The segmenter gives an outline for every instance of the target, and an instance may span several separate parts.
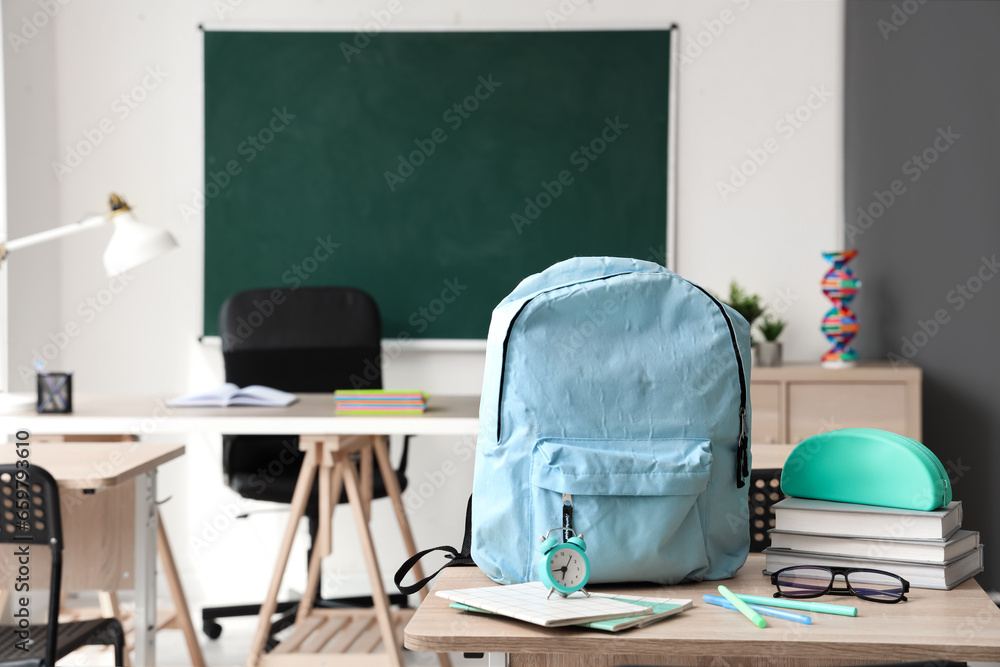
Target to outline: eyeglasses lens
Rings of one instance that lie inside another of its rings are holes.
[[[778,574],[777,583],[778,590],[784,595],[790,597],[813,597],[821,594],[830,586],[833,576],[830,571],[822,568],[804,567],[797,567],[788,569]]]
[[[899,599],[903,594],[903,588],[902,581],[898,578],[889,574],[870,571],[853,571],[846,576],[850,587],[858,596],[879,601],[890,601]]]

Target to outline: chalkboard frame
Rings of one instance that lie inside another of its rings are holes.
[[[666,210],[664,251],[661,261],[668,269],[676,270],[677,251],[678,187],[678,146],[680,46],[679,27],[675,22],[664,25],[627,26],[609,25],[575,26],[571,32],[599,32],[660,31],[669,33],[669,64],[666,163]],[[349,32],[364,33],[357,26],[340,24],[284,25],[220,23],[200,23],[197,28],[204,32]],[[445,25],[391,25],[381,26],[378,32],[395,33],[457,33],[552,32],[551,28],[545,26]],[[486,338],[385,338],[382,343],[402,348],[426,351],[477,351],[485,349]],[[198,341],[219,342],[219,335],[201,334]],[[206,330],[207,319],[202,326],[202,332]]]

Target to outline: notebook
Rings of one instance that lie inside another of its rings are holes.
[[[337,415],[355,415],[422,414],[426,407],[426,394],[417,391],[369,390],[339,390],[333,395]]]
[[[566,598],[554,595],[547,599],[549,591],[540,581],[521,584],[441,591],[436,592],[438,596],[474,608],[547,627],[555,627],[646,615],[653,612],[652,605],[641,602],[616,600],[612,598],[594,595],[587,597],[581,592]]]
[[[651,613],[636,616],[581,623],[581,627],[615,632],[636,627],[645,627],[651,624],[689,609],[693,607],[693,601],[689,599],[658,598],[621,595],[598,595],[596,597],[604,597],[642,606],[650,605],[652,609]],[[487,614],[493,613],[478,608],[452,602],[450,606],[459,610]]]
[[[626,618],[590,622],[583,625],[590,628],[614,632],[635,627],[642,628],[682,612],[693,607],[693,601],[689,599],[657,598],[650,597],[619,595],[600,596],[642,606],[651,605],[652,613]]]
[[[220,407],[237,406],[282,407],[287,406],[298,400],[294,394],[259,385],[252,385],[242,388],[232,383],[226,383],[209,391],[191,393],[169,400],[167,405],[171,407]]]

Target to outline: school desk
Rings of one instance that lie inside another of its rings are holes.
[[[751,553],[745,566],[731,580],[672,586],[593,586],[592,591],[693,599],[695,608],[645,628],[613,633],[573,628],[547,629],[516,621],[457,611],[434,591],[496,585],[476,567],[446,568],[405,629],[405,647],[420,651],[496,652],[508,654],[510,667],[608,667],[627,664],[642,665],[838,665],[933,660],[1000,662],[1000,610],[973,579],[949,591],[910,588],[907,602],[884,604],[863,601],[852,596],[825,596],[815,601],[858,606],[857,618],[811,613],[813,625],[768,618],[766,629],[758,628],[738,612],[703,603],[702,594],[716,594],[720,582],[736,593],[769,596],[775,592],[769,577],[763,575],[764,556]]]
[[[314,436],[301,438],[313,464],[302,468],[319,477],[322,485],[342,483],[349,489],[348,475],[334,476],[334,463],[353,453],[361,454],[361,469],[358,480],[361,503],[352,503],[352,510],[360,510],[363,521],[367,521],[366,496],[370,498],[365,467],[371,468],[373,458],[383,465],[385,441],[377,438],[372,446],[364,446],[345,436],[413,435],[477,435],[479,397],[430,396],[425,414],[413,416],[335,416],[332,394],[301,394],[298,402],[283,408],[230,407],[226,408],[174,408],[167,406],[165,398],[127,396],[123,397],[74,395],[74,412],[70,414],[36,414],[31,396],[14,394],[7,400],[23,402],[0,410],[0,432],[11,438],[21,428],[35,434],[181,434],[193,432]],[[398,490],[388,489],[406,549],[411,555],[416,549]],[[275,569],[267,602],[276,596],[290,547],[295,522],[290,520]],[[137,635],[135,664],[155,665],[155,633],[149,631],[142,639]],[[257,663],[263,644],[263,636],[259,627],[250,650],[250,662]],[[155,497],[155,475],[149,474],[136,479],[143,479],[145,488],[137,497]],[[295,662],[299,653],[288,654],[275,650],[263,657],[274,665],[285,659]],[[155,580],[143,581],[143,600],[155,601]],[[391,620],[379,611],[377,620],[379,629],[387,634]],[[375,561],[374,552],[366,547],[365,554],[370,570]],[[371,576],[373,590],[382,587],[378,577]],[[156,549],[143,556],[152,565]],[[390,663],[402,661],[397,652],[390,656]],[[293,501],[292,518],[302,508]],[[270,617],[265,607],[261,616]]]
[[[205,665],[172,555],[155,506],[154,484],[156,468],[183,455],[185,448],[180,444],[125,442],[41,442],[35,433],[26,438],[29,465],[36,465],[48,471],[59,485],[64,547],[63,590],[96,590],[101,592],[101,607],[104,614],[121,618],[116,591],[135,586],[135,613],[133,617],[136,663],[142,665],[147,657],[140,652],[157,624],[155,602],[155,560],[159,550],[176,609],[173,617],[160,623],[160,627],[174,627],[184,632],[193,664]],[[14,442],[3,445],[0,461],[11,462],[17,460]],[[47,553],[41,551],[34,560],[43,572],[50,567]],[[13,588],[5,584],[2,591]]]

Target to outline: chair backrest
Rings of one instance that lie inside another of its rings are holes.
[[[258,289],[237,293],[225,301],[220,312],[219,329],[222,340],[226,380],[241,386],[259,384],[295,393],[333,392],[339,389],[382,389],[381,352],[381,318],[373,297],[360,290],[346,287],[304,287],[296,289]],[[225,435],[223,443],[223,468],[228,485],[243,497],[274,502],[290,502],[302,460],[295,436],[253,436]],[[397,475],[401,488],[406,486],[405,469],[408,449],[405,444]],[[375,498],[384,494],[380,471],[374,471]],[[262,469],[268,470],[267,485],[260,482]],[[313,512],[315,504],[311,501],[307,512]],[[288,452],[292,452],[292,462],[286,461]]]
[[[51,551],[51,576],[46,654],[46,665],[50,666],[55,664],[58,633],[58,618],[61,582],[62,554],[61,518],[58,487],[53,477],[43,468],[29,463],[26,467],[6,463],[0,465],[0,500],[3,507],[0,522],[0,543],[16,545],[15,552],[33,546],[48,546]]]
[[[340,389],[381,389],[381,320],[377,305],[371,296],[361,290],[345,287],[303,287],[296,289],[256,289],[233,294],[222,306],[219,323],[227,381],[241,386],[260,384],[291,392],[330,392]]]

